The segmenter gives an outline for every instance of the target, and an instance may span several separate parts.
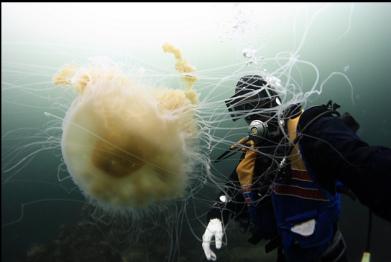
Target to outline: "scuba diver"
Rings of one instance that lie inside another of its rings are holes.
[[[238,149],[243,152],[239,163],[231,174],[230,179],[207,214],[208,225],[203,236],[202,246],[208,260],[216,260],[216,255],[211,249],[210,243],[214,237],[217,250],[222,247],[223,227],[230,219],[234,219],[253,234],[248,241],[256,245],[262,238],[269,241],[265,246],[266,253],[277,248],[277,261],[347,261],[345,241],[337,225],[340,212],[340,192],[349,193],[353,192],[363,204],[367,205],[376,214],[391,221],[391,200],[385,190],[391,179],[386,173],[391,169],[391,149],[383,147],[373,147],[362,141],[356,134],[359,125],[350,114],[346,113],[341,117],[337,111],[338,105],[331,103],[303,110],[300,104],[289,105],[285,110],[276,110],[282,106],[277,91],[259,75],[249,75],[241,78],[236,86],[235,93],[226,103],[234,121],[243,118],[249,125],[249,135],[230,147],[229,151],[220,156],[217,161],[229,156]]]

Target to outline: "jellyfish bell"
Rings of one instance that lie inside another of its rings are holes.
[[[195,116],[196,94],[190,87],[185,90],[162,88],[149,88],[135,83],[117,68],[92,65],[86,68],[64,67],[54,78],[54,84],[71,85],[80,93],[69,108],[63,121],[63,133],[61,143],[63,159],[74,181],[86,197],[103,208],[115,209],[132,208],[130,209],[146,208],[154,204],[184,196],[192,160],[191,156],[196,149],[194,145],[198,134]]]

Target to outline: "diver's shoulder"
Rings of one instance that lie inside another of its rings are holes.
[[[301,115],[297,126],[298,130],[302,132],[318,119],[322,117],[336,116],[340,116],[339,112],[336,110],[340,107],[338,104],[334,103],[330,100],[327,104],[322,104],[313,106],[308,108],[303,111]]]

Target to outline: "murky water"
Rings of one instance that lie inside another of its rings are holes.
[[[231,3],[142,3],[86,4],[68,3],[48,4],[2,3],[2,261],[109,261],[203,261],[201,239],[206,223],[205,213],[237,161],[237,156],[215,165],[209,162],[246,132],[245,122],[231,122],[223,100],[233,95],[235,83],[245,74],[261,73],[279,78],[290,99],[296,94],[313,93],[306,101],[306,105],[322,103],[332,99],[353,115],[362,124],[358,134],[370,144],[391,146],[391,138],[389,70],[391,63],[391,3],[296,3],[237,4]],[[185,196],[179,200],[172,201],[137,217],[138,212],[116,215],[107,214],[91,205],[73,181],[63,161],[61,149],[62,121],[77,93],[74,89],[57,87],[52,84],[52,77],[65,64],[87,65],[91,58],[109,60],[121,67],[126,75],[149,87],[184,88],[181,76],[176,70],[173,56],[163,52],[162,45],[168,42],[179,48],[185,58],[194,68],[197,81],[193,87],[199,98],[197,114],[201,128],[200,148]],[[340,227],[345,236],[351,261],[360,260],[366,242],[367,209],[357,202],[344,198]],[[247,243],[248,236],[232,223],[227,228],[223,249],[216,254],[221,261],[274,261],[276,254],[264,254],[262,243],[255,246]],[[372,261],[390,261],[391,224],[374,216],[372,237]]]

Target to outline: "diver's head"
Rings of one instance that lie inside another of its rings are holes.
[[[232,118],[235,121],[243,117],[249,125],[254,120],[259,120],[266,122],[270,120],[276,114],[276,110],[272,110],[281,104],[280,99],[275,89],[268,84],[260,75],[247,75],[240,78],[236,86],[234,95],[225,101]]]

